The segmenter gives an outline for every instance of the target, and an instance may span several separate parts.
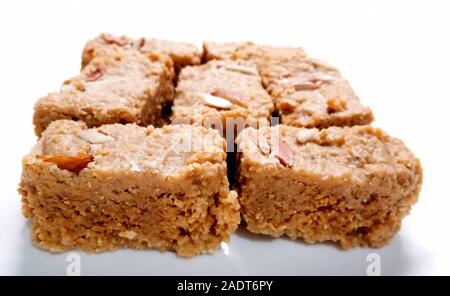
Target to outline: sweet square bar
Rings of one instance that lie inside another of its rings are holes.
[[[237,137],[239,164],[238,172],[239,188],[238,194],[243,218],[251,232],[277,237],[285,235],[292,239],[302,239],[309,243],[331,241],[344,248],[359,246],[379,247],[385,245],[400,228],[401,221],[409,212],[412,206],[417,200],[422,181],[422,169],[418,160],[400,140],[391,137],[380,130],[371,126],[335,127],[321,130],[297,128],[289,126],[280,125],[275,127],[266,127],[258,129],[248,128]]]
[[[108,250],[121,247],[138,248],[155,248],[161,250],[174,250],[181,256],[190,256],[213,251],[234,232],[240,221],[240,215],[236,192],[230,191],[226,173],[225,141],[216,131],[198,126],[186,125],[166,126],[162,128],[142,127],[132,124],[118,124],[106,125],[96,128],[87,128],[85,123],[66,120],[59,120],[51,123],[30,153],[23,160],[23,171],[19,190],[22,196],[23,212],[32,222],[32,237],[35,244],[54,253],[74,248],[90,252]]]

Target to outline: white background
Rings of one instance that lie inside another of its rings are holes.
[[[170,253],[161,254],[156,251],[137,252],[129,250],[93,255],[81,254],[83,274],[366,274],[366,255],[375,251],[381,256],[382,274],[450,274],[449,218],[450,214],[449,172],[450,68],[450,12],[449,1],[242,1],[47,1],[0,1],[0,70],[1,96],[0,136],[0,274],[65,274],[66,254],[55,255],[33,248],[29,240],[29,227],[20,212],[20,198],[16,191],[21,169],[21,157],[27,153],[36,141],[31,123],[33,105],[36,99],[58,89],[63,80],[77,74],[80,64],[81,49],[86,41],[102,32],[194,42],[200,45],[202,40],[223,41],[249,40],[276,45],[301,46],[311,55],[331,62],[338,67],[356,90],[363,102],[371,107],[376,117],[376,125],[401,138],[422,161],[425,175],[423,189],[418,203],[404,222],[400,233],[389,246],[378,250],[362,249],[343,251],[328,245],[307,245],[282,239],[277,240],[251,235],[241,230],[231,238],[228,256],[221,249],[214,256],[202,256],[192,259],[181,259]]]

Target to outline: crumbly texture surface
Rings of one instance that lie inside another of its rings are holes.
[[[186,125],[166,126],[162,128],[146,128],[131,124],[113,124],[90,129],[83,123],[60,119],[51,123],[29,155],[23,158],[23,172],[19,190],[22,196],[23,212],[32,222],[32,236],[35,244],[45,249],[55,252],[76,248],[86,251],[99,251],[113,249],[118,247],[147,248],[176,251],[180,256],[189,256],[213,251],[234,232],[240,221],[239,207],[236,192],[230,191],[226,175],[226,154],[224,150],[224,140],[216,131],[196,126]]]
[[[373,115],[369,107],[362,105],[358,97],[347,81],[339,76],[317,71],[312,71],[305,73],[298,73],[293,77],[280,79],[278,84],[271,93],[275,101],[276,106],[281,118],[281,123],[288,125],[300,127],[311,127],[324,128],[332,126],[349,126],[370,124],[373,119]]]
[[[200,66],[187,67],[182,70],[180,74],[173,106],[173,121],[179,121],[186,120],[190,123],[198,123],[211,127],[213,123],[216,127],[221,124],[225,126],[227,117],[230,119],[237,118],[258,124],[260,120],[266,122],[270,117],[274,107],[270,96],[264,89],[261,83],[261,79],[255,67],[252,63],[243,61],[231,61],[212,61]]]
[[[143,53],[152,53],[163,54],[169,56],[173,61],[176,73],[186,66],[199,65],[201,62],[202,53],[200,49],[194,44],[182,42],[175,42],[166,40],[156,39],[148,39],[142,38],[134,42],[135,46]]]
[[[236,139],[240,150],[238,176],[240,185],[239,194],[242,216],[251,232],[276,236],[286,235],[292,239],[300,238],[309,243],[332,241],[344,248],[359,246],[381,247],[386,244],[400,228],[402,218],[409,213],[411,207],[417,200],[422,181],[422,169],[418,160],[400,140],[391,137],[380,130],[371,126],[333,127],[324,130],[298,128],[281,125],[276,127],[244,130]]]
[[[264,45],[258,45],[249,42],[217,44],[218,43],[204,42],[204,55],[206,60],[228,60],[250,60],[256,64],[262,79],[264,87],[271,95],[283,124],[301,127],[312,127],[325,128],[331,126],[349,126],[370,124],[373,120],[373,115],[370,109],[362,104],[347,80],[343,79],[339,71],[334,67],[322,61],[308,57],[302,48],[273,47]]]
[[[146,55],[133,48],[127,39],[111,39],[104,34],[98,38],[89,42],[83,52],[82,69],[79,75],[65,81],[61,88],[60,92],[51,93],[45,97],[38,100],[35,106],[34,121],[36,134],[40,135],[52,121],[60,119],[69,119],[83,121],[90,127],[111,123],[136,123],[142,125],[162,125],[162,109],[173,100],[174,91],[172,82],[174,75],[172,63],[168,58],[154,54]]]

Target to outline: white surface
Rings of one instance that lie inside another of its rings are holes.
[[[179,1],[40,1],[0,1],[0,79],[1,83],[0,208],[0,274],[66,274],[66,254],[52,255],[31,246],[29,228],[20,211],[20,198],[16,191],[21,169],[21,157],[26,154],[35,142],[31,120],[34,101],[59,87],[62,81],[78,72],[81,50],[85,42],[103,31],[135,37],[145,36],[201,43],[203,39],[220,41],[249,40],[277,45],[303,46],[311,55],[327,60],[336,65],[351,82],[364,103],[371,106],[377,120],[375,124],[403,140],[421,160],[425,171],[425,180],[419,202],[404,221],[402,229],[390,245],[381,249],[355,249],[345,252],[328,245],[308,245],[283,239],[274,239],[248,234],[244,229],[232,236],[228,257],[220,250],[214,255],[182,260],[171,253],[126,250],[96,255],[81,254],[81,274],[366,274],[366,255],[372,252],[380,253],[382,274],[450,274],[449,213],[449,139],[450,101],[449,88],[450,48],[449,44],[450,12],[448,1],[281,1]]]

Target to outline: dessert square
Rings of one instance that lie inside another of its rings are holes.
[[[103,125],[97,128],[87,128],[86,123],[67,120],[59,120],[51,123],[30,153],[23,160],[23,171],[19,190],[22,196],[24,215],[31,220],[32,236],[35,245],[54,252],[58,252],[74,248],[92,252],[114,249],[119,247],[142,248],[155,248],[163,251],[174,250],[181,256],[190,256],[213,251],[234,232],[240,221],[239,207],[236,192],[230,191],[226,173],[225,141],[216,131],[198,126],[186,125],[166,126],[162,128],[142,127],[132,124],[119,124]]]
[[[200,124],[218,129],[224,135],[227,120],[240,120],[249,124],[266,124],[273,111],[273,104],[271,98],[261,85],[261,79],[256,68],[252,63],[243,61],[231,61],[211,61],[204,65],[184,68],[180,74],[173,106],[172,122],[183,121]]]
[[[387,243],[399,229],[402,218],[406,216],[417,199],[422,181],[422,170],[419,161],[401,141],[386,134],[379,129],[370,126],[336,127],[320,130],[279,125],[275,127],[264,127],[257,130],[252,128],[245,129],[237,138],[239,163],[238,172],[239,188],[238,192],[242,216],[251,232],[269,235],[276,237],[285,235],[292,239],[302,239],[306,242],[311,243],[331,241],[344,248],[359,246],[381,247]]]
[[[142,125],[161,125],[163,121],[161,117],[163,108],[173,100],[173,86],[172,82],[174,75],[172,62],[168,58],[154,54],[145,55],[134,48],[125,37],[118,39],[104,35],[88,43],[84,51],[81,74],[65,81],[61,88],[60,92],[51,93],[45,97],[38,100],[35,106],[34,120],[36,134],[40,135],[51,122],[60,119],[69,119],[83,121],[90,127],[111,123],[136,123]]]

